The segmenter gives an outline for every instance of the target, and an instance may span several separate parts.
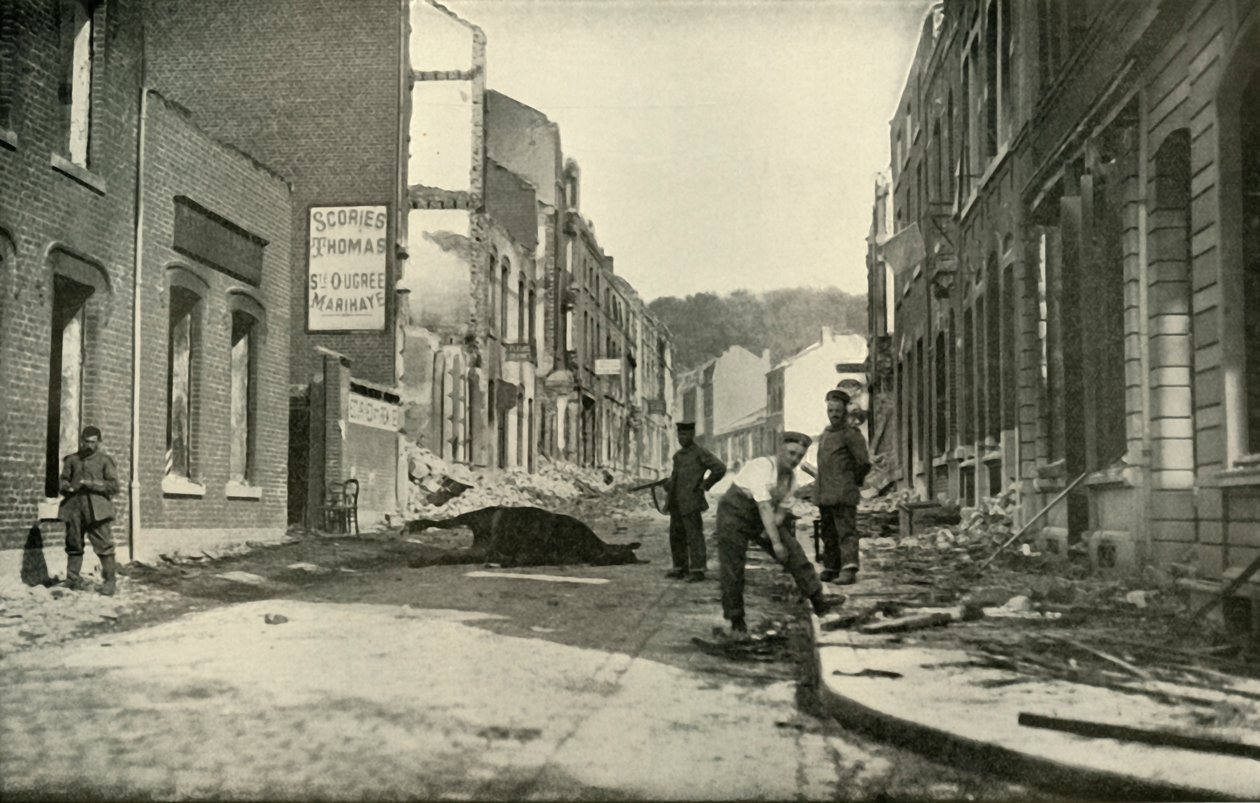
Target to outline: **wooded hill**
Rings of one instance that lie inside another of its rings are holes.
[[[852,295],[835,288],[798,287],[773,290],[758,294],[739,289],[723,297],[710,293],[700,293],[682,298],[668,296],[655,299],[648,306],[651,312],[669,328],[674,338],[674,366],[677,371],[687,370],[721,354],[732,345],[739,345],[758,355],[768,347],[773,363],[819,340],[821,326],[830,326],[838,334],[866,334],[866,299],[864,295]]]

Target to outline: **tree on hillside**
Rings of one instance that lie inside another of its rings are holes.
[[[674,337],[676,369],[685,370],[718,356],[731,346],[739,345],[758,355],[767,347],[771,352],[771,359],[777,361],[817,341],[822,326],[829,326],[837,333],[865,333],[866,302],[863,296],[849,294],[835,288],[779,288],[760,295],[741,289],[721,297],[707,292],[681,298],[664,296],[651,302],[648,309],[668,326]]]

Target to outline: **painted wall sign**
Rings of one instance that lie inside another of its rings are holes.
[[[601,376],[618,376],[621,372],[621,360],[618,358],[608,358],[606,359],[596,359],[595,364],[595,374]]]
[[[397,432],[402,428],[402,410],[400,406],[384,401],[351,393],[349,397],[349,421],[353,424]]]
[[[511,342],[504,345],[504,359],[507,361],[522,361],[531,362],[534,360],[533,351],[533,344],[530,342]]]
[[[387,281],[387,206],[340,206],[336,207],[313,207],[309,210],[308,327],[310,331],[384,330]]]
[[[664,399],[648,399],[646,403],[646,410],[648,414],[656,414],[663,415],[667,413],[666,403]]]

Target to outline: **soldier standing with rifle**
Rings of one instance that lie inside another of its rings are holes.
[[[707,450],[695,443],[695,423],[681,422],[676,425],[679,449],[673,456],[673,468],[671,476],[666,482],[670,520],[670,544],[673,567],[665,576],[672,579],[686,578],[690,583],[705,580],[706,552],[701,514],[709,507],[704,494],[726,474],[726,465]]]

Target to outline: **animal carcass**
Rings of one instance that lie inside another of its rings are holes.
[[[575,518],[534,507],[494,506],[466,513],[444,520],[416,520],[406,523],[406,532],[417,533],[429,528],[467,528],[473,532],[473,545],[469,553],[470,560],[490,562],[505,566],[561,565],[570,564],[609,565],[641,562],[634,553],[641,543],[610,544],[603,541],[584,523]]]

